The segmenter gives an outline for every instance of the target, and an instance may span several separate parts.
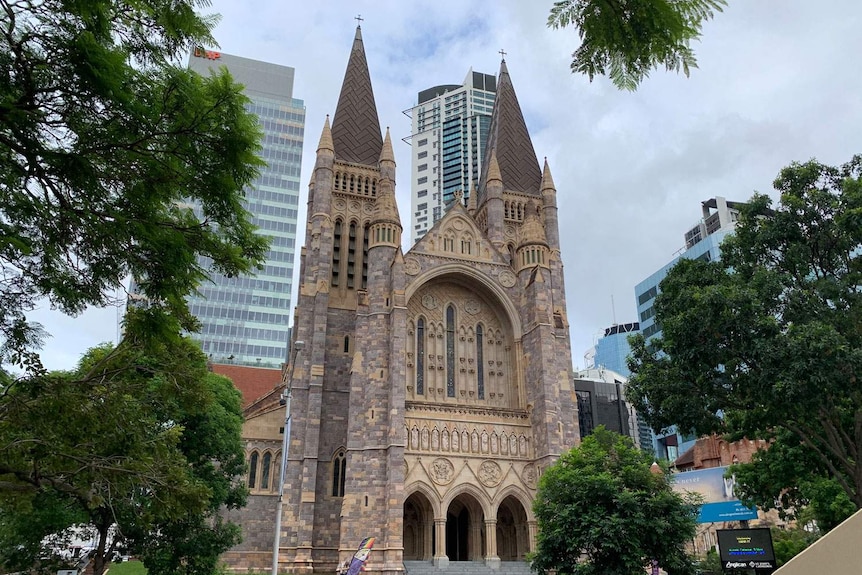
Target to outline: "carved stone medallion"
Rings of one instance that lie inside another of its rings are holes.
[[[481,483],[487,487],[495,487],[502,481],[502,472],[500,466],[495,461],[486,460],[480,464],[478,472],[478,477]]]
[[[531,489],[535,489],[537,484],[537,472],[535,466],[529,463],[524,469],[522,474],[522,478],[527,487]]]
[[[418,261],[414,258],[408,258],[410,257],[404,259],[404,268],[405,272],[409,275],[416,275],[421,271],[421,267]]]
[[[335,208],[340,211],[344,210],[346,206],[346,202],[345,201],[341,199],[337,199],[334,203]]]
[[[431,463],[430,474],[432,481],[440,485],[445,485],[451,482],[454,477],[454,466],[448,459],[438,458]]]
[[[467,299],[464,305],[464,308],[466,312],[472,315],[478,314],[481,310],[481,303],[474,299]]]
[[[351,213],[355,213],[358,214],[360,211],[361,207],[360,203],[356,201],[352,201],[351,203],[350,201],[349,209]]]
[[[513,272],[507,270],[503,270],[499,276],[499,280],[501,284],[505,287],[513,287],[516,282],[516,277]]]
[[[430,294],[425,294],[422,299],[422,305],[427,309],[432,310],[438,308],[438,303],[434,295]]]

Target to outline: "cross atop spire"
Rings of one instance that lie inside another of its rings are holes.
[[[505,57],[507,53],[503,50],[505,49],[502,49],[498,51],[501,55],[501,60],[504,61],[505,61]]]
[[[358,22],[357,26],[361,26],[361,22],[365,20],[361,17],[361,14],[360,14],[356,16],[358,17],[353,18]]]

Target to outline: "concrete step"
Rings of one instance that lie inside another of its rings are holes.
[[[471,575],[530,575],[531,571],[528,563],[523,561],[508,562],[501,562],[498,569],[493,569],[482,562],[461,561],[457,562],[450,562],[445,568],[437,567],[430,561],[404,561],[406,575],[442,575],[446,574]]]

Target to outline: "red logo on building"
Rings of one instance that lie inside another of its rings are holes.
[[[196,57],[205,58],[213,60],[220,59],[221,56],[220,52],[208,50],[199,47],[194,49],[193,55]]]

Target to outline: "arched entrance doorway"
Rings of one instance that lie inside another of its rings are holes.
[[[501,561],[523,561],[529,549],[529,532],[526,512],[522,504],[516,497],[509,495],[501,503],[497,510],[496,529],[496,534],[498,555]]]
[[[447,511],[446,530],[446,555],[450,561],[477,561],[482,559],[485,546],[484,527],[484,515],[481,507],[475,498],[468,494],[461,494],[451,502]]]
[[[431,560],[433,555],[434,543],[433,531],[434,521],[433,509],[427,497],[419,492],[415,492],[406,499],[404,504],[403,527],[403,543],[404,547],[403,556],[404,561],[417,560]]]

